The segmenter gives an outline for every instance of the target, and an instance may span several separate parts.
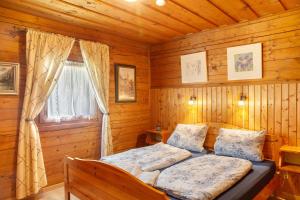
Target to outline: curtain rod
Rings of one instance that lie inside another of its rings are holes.
[[[18,26],[14,25],[13,27],[13,31],[10,32],[11,35],[13,35],[13,37],[17,36],[19,32],[20,33],[27,32],[28,28],[24,26]],[[76,42],[80,42],[78,41],[83,40],[95,42],[99,42],[100,41],[90,40],[82,39],[74,37],[68,36],[66,37],[69,37],[74,38]],[[59,34],[65,36],[67,36],[59,33],[55,33],[41,30],[37,28],[33,28],[33,29],[38,30],[42,32],[57,34]],[[103,43],[111,48],[112,48],[114,47],[105,43]]]

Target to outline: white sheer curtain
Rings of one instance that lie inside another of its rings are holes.
[[[58,121],[66,119],[66,120],[80,117],[81,118],[90,118],[95,117],[97,108],[94,92],[86,67],[83,63],[73,62],[68,61],[65,64],[61,75],[58,80],[57,84],[53,90],[52,93],[48,99],[47,110],[47,116],[49,120],[53,120]]]
[[[84,62],[87,67],[87,70],[91,80],[95,93],[96,100],[98,105],[100,109],[103,114],[102,126],[101,149],[101,156],[105,156],[113,153],[112,137],[111,132],[110,124],[109,107],[109,78],[110,74],[109,53],[109,47],[106,45],[94,42],[88,41],[80,40],[80,48],[83,56]]]

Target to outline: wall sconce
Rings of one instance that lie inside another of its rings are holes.
[[[242,94],[241,93],[240,100],[238,101],[238,105],[241,106],[245,106],[246,96]]]
[[[190,96],[189,103],[189,105],[193,105],[196,104],[196,96]]]

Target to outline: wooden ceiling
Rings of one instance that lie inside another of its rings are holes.
[[[251,20],[264,16],[277,13],[300,6],[300,0],[167,0],[166,5],[162,7],[157,6],[154,0],[137,0],[137,2],[131,3],[121,0],[0,0],[0,6],[13,9],[40,16],[68,23],[117,35],[134,40],[152,44],[160,43],[191,33],[226,25],[234,24],[242,21]]]

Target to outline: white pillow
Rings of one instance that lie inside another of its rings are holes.
[[[235,129],[228,129],[222,128],[219,130],[219,134],[214,145],[214,150],[216,155],[222,155],[241,158],[253,161],[263,161],[264,159],[263,153],[263,149],[265,138],[265,131],[255,131]]]
[[[208,129],[207,125],[202,125],[182,124],[178,124],[170,137],[167,142],[170,145],[180,148],[197,152],[201,152],[204,149],[203,146],[207,132]]]

